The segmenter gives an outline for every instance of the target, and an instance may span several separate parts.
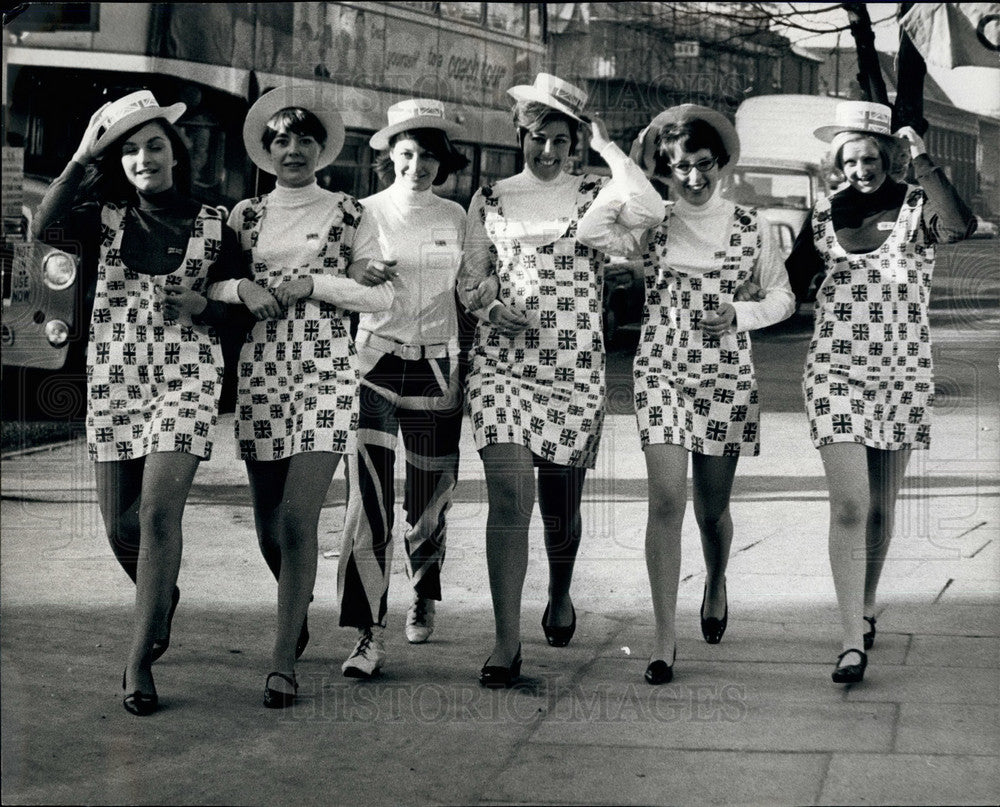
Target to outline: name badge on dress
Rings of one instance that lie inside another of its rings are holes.
[[[878,231],[891,231],[895,225],[895,221],[879,221],[876,226]]]

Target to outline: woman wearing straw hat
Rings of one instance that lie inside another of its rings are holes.
[[[440,185],[469,162],[449,141],[462,129],[447,118],[441,101],[411,98],[388,107],[388,125],[371,136],[370,145],[380,152],[379,172],[392,180],[390,187],[362,201],[366,214],[377,226],[382,255],[392,263],[395,297],[390,310],[361,315],[357,339],[362,380],[357,454],[350,455],[350,490],[339,569],[340,624],[358,629],[358,642],[341,669],[346,676],[368,678],[378,671],[385,659],[383,631],[391,569],[396,447],[400,431],[406,455],[405,509],[407,526],[404,538],[408,575],[413,587],[413,599],[407,615],[405,634],[410,643],[426,642],[434,628],[435,602],[441,599],[441,572],[445,551],[445,518],[456,481],[462,413],[458,376],[458,324],[454,289],[465,229],[465,211],[460,205],[435,195],[431,185]],[[364,283],[382,283],[382,274],[375,268],[368,268],[359,279]]]
[[[649,504],[646,538],[646,555],[656,626],[655,642],[644,679],[652,685],[671,681],[676,654],[675,619],[689,455],[692,471],[694,508],[706,564],[706,578],[700,612],[702,635],[711,644],[720,642],[728,623],[726,572],[734,527],[728,506],[739,456],[759,454],[759,403],[748,331],[782,321],[793,312],[794,302],[776,244],[755,210],[735,205],[719,196],[721,175],[739,159],[740,142],[732,124],[721,114],[703,106],[685,104],[662,111],[640,136],[632,150],[643,167],[663,180],[677,199],[649,232],[627,220],[635,216],[633,199],[651,186],[643,175],[614,170],[614,179],[580,222],[578,235],[583,242],[613,254],[642,255],[647,279],[642,333],[634,367],[636,415],[648,470]],[[736,291],[750,282],[760,287],[759,299],[741,300]]]
[[[260,97],[249,110],[243,129],[245,149],[256,166],[276,176],[276,188],[266,195],[240,202],[230,216],[255,279],[226,284],[221,289],[225,299],[240,298],[258,319],[241,352],[235,426],[240,453],[247,467],[261,552],[278,582],[278,617],[271,672],[265,682],[265,706],[278,709],[294,702],[297,684],[293,667],[308,640],[306,617],[316,575],[318,518],[340,456],[353,452],[358,418],[358,370],[346,312],[387,310],[394,294],[390,283],[364,287],[347,275],[370,266],[384,272],[375,231],[355,198],[319,188],[314,173],[335,160],[345,137],[333,90],[310,87],[279,87]]]
[[[890,136],[891,109],[881,104],[853,101],[837,104],[835,124],[817,128],[815,135],[827,143],[848,184],[830,198],[819,201],[801,230],[786,265],[793,282],[803,291],[819,272],[823,278],[817,293],[815,331],[809,347],[803,384],[813,443],[820,451],[830,491],[829,554],[844,640],[832,677],[838,684],[862,681],[875,635],[875,594],[891,537],[896,498],[912,450],[929,447],[929,415],[933,390],[928,308],[935,244],[959,241],[974,231],[974,217],[939,168],[934,167],[918,134],[907,126]],[[899,145],[907,146],[918,186],[896,182],[888,175]]]
[[[186,147],[172,124],[186,111],[183,103],[161,108],[150,91],[138,91],[101,107],[92,117],[72,161],[47,192],[34,222],[34,235],[44,241],[48,235],[82,244],[85,255],[80,265],[98,267],[87,357],[88,404],[87,423],[88,450],[95,463],[99,506],[115,556],[136,585],[135,629],[123,677],[124,708],[134,715],[151,715],[159,706],[150,666],[168,647],[173,613],[180,595],[176,586],[182,550],[181,522],[185,503],[199,460],[210,458],[223,374],[220,344],[213,327],[227,319],[227,307],[204,296],[210,284],[245,275],[236,239],[216,210],[189,199],[190,165]]]
[[[525,163],[522,173],[479,190],[469,208],[465,254],[457,288],[464,305],[481,316],[472,350],[467,392],[475,440],[484,462],[489,503],[486,549],[496,628],[494,646],[479,678],[486,687],[509,687],[519,674],[521,663],[520,630],[521,597],[528,557],[528,530],[535,499],[535,471],[549,565],[548,602],[542,615],[542,628],[551,646],[568,645],[577,622],[569,590],[581,533],[580,505],[586,469],[594,467],[603,423],[605,388],[602,307],[604,256],[577,242],[576,223],[595,197],[604,180],[594,175],[574,176],[564,171],[579,139],[585,92],[549,74],[539,74],[533,83],[508,90],[515,99],[514,120]]]

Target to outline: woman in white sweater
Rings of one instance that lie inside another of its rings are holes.
[[[235,427],[240,452],[247,465],[261,552],[278,582],[278,617],[271,669],[265,685],[264,706],[278,708],[293,704],[297,687],[293,665],[309,639],[305,621],[316,575],[318,518],[340,456],[353,452],[359,411],[357,389],[359,378],[354,345],[349,334],[348,311],[388,310],[393,298],[391,283],[367,288],[348,277],[349,267],[383,266],[375,229],[356,200],[346,194],[328,192],[317,185],[314,173],[334,160],[344,142],[344,130],[333,93],[318,93],[312,88],[280,87],[262,96],[250,109],[244,127],[244,144],[255,165],[276,176],[277,188],[264,196],[239,202],[231,214],[230,225],[237,233],[255,279],[226,283],[222,293],[237,296],[258,319],[240,354]]]
[[[358,276],[361,283],[380,283],[391,275],[396,296],[390,309],[360,316],[357,340],[362,381],[357,453],[350,456],[350,491],[338,577],[341,606],[340,624],[358,629],[357,646],[341,667],[346,676],[368,678],[378,671],[386,658],[383,631],[391,570],[395,488],[394,472],[398,437],[401,432],[406,459],[404,508],[407,522],[405,534],[406,568],[414,592],[404,631],[410,643],[426,642],[434,628],[435,603],[441,599],[441,570],[445,555],[446,517],[457,476],[462,410],[458,376],[458,326],[455,287],[465,229],[465,210],[458,204],[438,196],[431,190],[469,162],[449,141],[461,128],[446,118],[443,103],[433,100],[411,98],[388,107],[388,125],[374,134],[369,144],[381,153],[379,172],[393,179],[390,187],[361,201],[366,215],[377,227],[379,243],[387,268],[369,267]]]
[[[612,162],[613,180],[579,223],[580,241],[613,254],[643,256],[646,280],[646,298],[641,339],[634,367],[634,402],[647,465],[649,496],[646,553],[657,633],[644,679],[654,685],[671,681],[676,650],[674,621],[680,568],[680,538],[685,507],[688,459],[691,455],[694,505],[707,571],[700,614],[703,637],[710,643],[719,643],[729,620],[725,576],[733,530],[729,509],[731,490],[739,456],[759,453],[759,405],[748,331],[778,322],[793,313],[794,301],[782,262],[768,228],[753,209],[739,207],[718,196],[721,172],[738,161],[739,140],[727,118],[710,109],[686,103],[659,114],[641,136],[636,153],[643,166],[661,176],[677,199],[652,229],[633,226],[626,218],[633,200],[649,183],[644,176],[622,173]],[[763,299],[736,302],[736,290],[750,280],[762,289]]]

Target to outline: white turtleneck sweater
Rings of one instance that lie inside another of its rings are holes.
[[[305,187],[293,188],[278,186],[268,194],[266,210],[254,254],[256,259],[271,267],[278,266],[305,270],[288,274],[311,277],[313,282],[312,298],[356,311],[384,311],[391,305],[394,292],[390,283],[372,287],[363,286],[350,278],[309,272],[309,268],[317,259],[330,228],[340,222],[343,213],[335,203],[335,195],[314,183]],[[351,243],[351,263],[361,260],[381,260],[377,228],[371,217],[363,213]],[[239,280],[215,284],[210,290],[209,297],[232,303],[241,303],[238,293]],[[244,200],[236,205],[229,219],[230,227],[238,232],[242,227],[242,215],[250,200]]]
[[[359,329],[405,344],[433,345],[457,342],[458,328],[454,293],[456,278],[461,260],[465,229],[465,212],[459,204],[435,195],[432,190],[415,191],[397,182],[387,189],[361,200],[367,217],[377,224],[379,249],[385,260],[395,260],[396,279],[392,282],[396,296],[389,310],[361,315]]]
[[[563,173],[548,181],[538,178],[526,167],[520,174],[498,181],[494,186],[494,193],[500,196],[508,234],[517,237],[523,243],[536,248],[549,245],[563,236],[576,212],[578,196],[576,190],[582,177]],[[468,212],[464,259],[458,281],[458,292],[461,300],[466,306],[468,294],[493,271],[494,256],[490,250],[493,246],[486,232],[482,218],[484,200],[481,192],[474,196]],[[663,202],[652,186],[643,187],[634,179],[622,188],[629,203],[628,208],[619,207],[624,222],[630,226],[647,228],[663,219]],[[602,150],[602,156],[619,174],[631,177],[634,173],[644,180],[641,170],[612,142]],[[475,313],[487,320],[490,307],[500,304],[495,301]]]
[[[702,274],[719,268],[718,252],[728,245],[735,204],[720,197],[716,186],[715,194],[704,205],[695,206],[681,198],[673,203],[669,226],[665,262],[687,274]],[[577,235],[581,242],[610,254],[635,258],[642,253],[646,228],[633,226],[634,213],[629,214],[630,199],[635,198],[643,186],[653,189],[651,183],[641,172],[622,172],[611,162],[613,181],[602,190],[578,225]],[[734,302],[737,330],[744,331],[766,327],[786,319],[794,312],[795,302],[783,261],[767,222],[760,217],[761,248],[756,261],[752,278],[767,294],[762,301]]]

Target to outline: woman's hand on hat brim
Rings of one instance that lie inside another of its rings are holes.
[[[903,139],[908,142],[911,159],[928,152],[923,140],[917,132],[912,127],[907,125],[902,127],[894,133],[895,137]]]
[[[72,159],[75,162],[85,165],[90,162],[99,155],[94,146],[100,135],[100,120],[105,109],[109,106],[111,102],[106,102],[93,113],[82,137],[79,145]]]

